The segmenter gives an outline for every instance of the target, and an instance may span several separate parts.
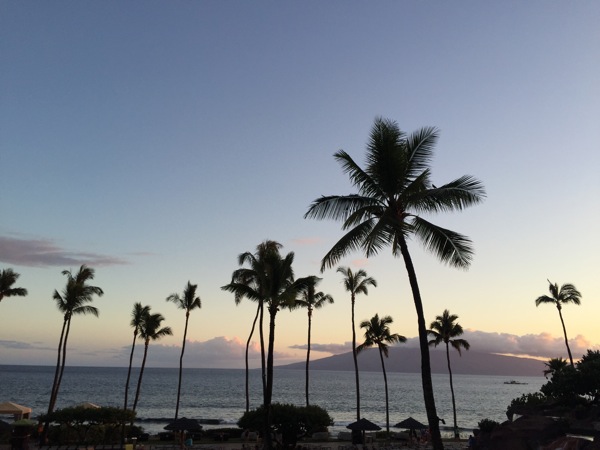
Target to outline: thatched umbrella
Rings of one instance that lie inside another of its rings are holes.
[[[411,436],[417,437],[415,430],[420,430],[428,428],[428,427],[415,419],[409,416],[408,418],[398,423],[393,427],[397,428],[408,429]]]
[[[362,437],[362,442],[364,445],[365,439],[365,431],[378,431],[382,428],[370,421],[362,417],[361,419],[348,425],[345,427],[355,432],[360,432]]]
[[[163,428],[170,431],[175,431],[179,433],[180,437],[181,444],[183,447],[183,436],[185,431],[189,432],[198,431],[202,430],[202,426],[197,419],[190,419],[183,417],[175,420]]]

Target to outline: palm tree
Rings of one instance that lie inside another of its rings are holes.
[[[363,294],[368,295],[368,286],[371,285],[376,287],[377,283],[375,279],[367,276],[367,273],[361,269],[354,273],[352,271],[349,267],[338,267],[337,271],[345,276],[343,281],[346,291],[350,292],[351,298],[351,311],[352,333],[352,349],[355,372],[356,394],[356,409],[357,421],[360,420],[360,399],[359,376],[356,345],[355,316],[354,310],[356,297],[357,294]]]
[[[306,284],[306,279],[294,280],[292,265],[295,253],[291,252],[284,257],[280,254],[281,244],[274,241],[265,241],[257,247],[257,253],[253,255],[247,253],[240,255],[239,259],[242,263],[248,260],[251,264],[251,268],[234,272],[231,283],[223,288],[228,291],[235,293],[236,299],[246,297],[260,302],[266,307],[269,314],[269,328],[266,367],[266,379],[263,383],[263,404],[267,412],[265,423],[265,448],[272,449],[272,440],[270,431],[272,423],[272,410],[271,405],[273,386],[274,349],[275,333],[275,321],[277,313],[281,308],[288,308],[294,304],[299,290]],[[261,349],[263,344],[261,339]]]
[[[307,349],[305,375],[305,384],[306,406],[309,406],[309,368],[311,345],[311,336],[312,318],[313,310],[322,308],[327,303],[331,304],[334,303],[334,299],[329,294],[325,294],[322,292],[315,292],[317,286],[322,279],[311,275],[311,277],[307,277],[308,282],[306,286],[300,290],[300,298],[297,299],[295,306],[305,308],[307,309],[308,317],[308,326]]]
[[[61,273],[67,276],[67,282],[62,294],[55,290],[53,296],[58,309],[63,315],[63,324],[59,340],[57,361],[49,405],[47,414],[50,415],[54,410],[66,363],[66,352],[72,317],[74,315],[85,315],[90,314],[98,318],[99,313],[98,309],[88,304],[93,301],[95,295],[102,296],[103,292],[101,288],[87,284],[88,281],[93,279],[95,274],[94,269],[90,268],[85,265],[81,265],[80,269],[74,276],[70,270],[65,270]],[[46,421],[42,435],[42,439],[46,438],[49,422]]]
[[[555,304],[559,314],[563,330],[565,343],[567,350],[571,366],[574,367],[573,359],[572,356],[568,341],[566,329],[562,315],[562,308],[564,304],[572,303],[579,306],[581,302],[581,293],[577,290],[573,284],[564,284],[559,288],[557,283],[551,283],[548,279],[549,289],[551,296],[544,295],[539,297],[535,300],[536,307],[544,303]]]
[[[187,335],[189,316],[192,310],[201,308],[201,302],[200,298],[196,296],[197,285],[193,285],[188,281],[187,285],[184,289],[182,296],[178,294],[171,294],[165,300],[175,303],[179,309],[185,310],[185,315],[186,315],[183,339],[182,347],[179,364],[179,374],[176,409],[174,419],[177,420],[179,408],[182,377],[183,359],[185,348],[185,344]]]
[[[434,338],[429,341],[429,345],[437,346],[442,342],[444,342],[446,349],[447,363],[449,375],[452,403],[453,408],[454,430],[455,438],[459,437],[457,422],[455,398],[450,360],[449,345],[458,351],[461,356],[461,349],[469,350],[470,346],[469,342],[463,339],[455,339],[463,334],[463,327],[457,322],[458,316],[450,313],[446,308],[442,315],[438,315],[435,320],[430,325],[430,329],[426,331]]]
[[[245,379],[246,401],[246,411],[250,411],[249,390],[249,348],[258,318],[259,320],[259,331],[260,339],[263,399],[266,391],[266,365],[263,324],[264,312],[264,303],[267,297],[267,282],[265,275],[267,270],[266,265],[266,257],[269,252],[273,251],[273,247],[280,245],[273,241],[265,241],[257,246],[256,253],[248,252],[244,252],[238,256],[238,265],[242,266],[248,263],[249,268],[242,267],[233,272],[231,282],[220,289],[234,293],[235,305],[239,305],[241,301],[244,297],[250,300],[257,302],[257,309],[246,345],[245,358]]]
[[[367,149],[367,164],[364,170],[343,150],[334,155],[357,189],[358,194],[323,196],[313,202],[305,216],[309,218],[343,220],[343,230],[349,230],[323,258],[321,269],[334,266],[339,260],[355,250],[362,249],[367,257],[374,256],[386,245],[391,245],[393,256],[402,256],[407,271],[417,315],[421,358],[423,393],[434,450],[443,449],[433,391],[427,333],[423,305],[415,269],[408,247],[408,237],[414,236],[423,242],[427,250],[435,254],[441,261],[457,267],[465,268],[469,266],[473,252],[470,240],[465,236],[435,225],[424,218],[421,214],[459,210],[478,203],[486,196],[482,183],[471,176],[463,176],[447,184],[437,187],[432,184],[429,166],[438,134],[435,128],[423,128],[408,136],[393,121],[377,118],[372,129]]]
[[[144,306],[139,302],[135,302],[131,315],[130,326],[134,329],[133,334],[133,339],[132,346],[130,354],[128,371],[126,385],[125,390],[124,405],[124,409],[127,409],[129,387],[132,367],[135,345],[136,340],[143,322],[144,317],[148,314],[150,310],[150,306]]]
[[[387,359],[389,352],[389,348],[388,344],[403,343],[407,341],[406,337],[396,333],[392,334],[389,327],[393,320],[391,316],[386,316],[380,319],[377,313],[371,319],[361,322],[360,327],[365,329],[364,337],[365,341],[357,347],[357,353],[361,352],[366,348],[377,345],[379,351],[384,379],[386,408],[386,428],[387,436],[390,437],[389,422],[389,410],[388,387],[387,378],[384,361],[384,355]]]
[[[552,377],[556,374],[564,370],[568,365],[568,361],[561,357],[557,358],[552,358],[543,364],[547,367],[543,372],[546,379],[548,376]]]
[[[144,352],[137,384],[136,393],[132,409],[135,412],[138,403],[142,381],[149,345],[151,341],[155,341],[165,336],[170,336],[173,334],[170,327],[161,327],[162,322],[166,319],[159,313],[150,314],[150,309],[149,307],[145,314],[143,315],[139,329],[139,338],[144,340]]]
[[[16,282],[20,275],[12,270],[11,268],[6,268],[8,269],[3,269],[0,273],[0,302],[4,297],[21,296],[27,296],[28,292],[25,288],[11,287]]]

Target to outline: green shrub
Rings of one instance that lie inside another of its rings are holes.
[[[478,426],[481,431],[484,432],[490,432],[496,427],[501,424],[498,422],[491,419],[485,418],[478,422]]]

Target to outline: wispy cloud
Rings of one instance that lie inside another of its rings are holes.
[[[56,244],[53,240],[47,239],[20,239],[0,236],[0,261],[10,264],[33,267],[64,266],[74,266],[85,264],[92,266],[107,266],[123,264],[127,264],[126,260],[116,257],[87,252],[71,251],[65,249]]]
[[[348,352],[352,350],[351,342],[345,342],[347,343],[339,344],[334,343],[326,344],[311,344],[311,351],[327,353],[332,354],[336,354]],[[307,344],[299,344],[288,347],[294,349],[307,350]]]

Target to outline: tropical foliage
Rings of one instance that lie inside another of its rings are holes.
[[[577,290],[573,284],[564,284],[559,288],[557,283],[551,283],[548,279],[550,295],[551,296],[545,295],[538,297],[535,301],[536,306],[543,304],[554,304],[558,311],[563,331],[565,343],[567,350],[571,366],[575,366],[573,360],[567,337],[567,333],[562,314],[562,306],[571,303],[579,306],[581,302],[581,293]]]
[[[23,296],[27,296],[28,292],[25,288],[13,287],[20,275],[15,272],[11,268],[7,268],[0,271],[0,302],[4,297]]]
[[[333,425],[333,420],[329,415],[326,410],[316,405],[304,406],[297,406],[289,404],[283,404],[275,403],[271,405],[272,413],[272,426],[269,430],[277,434],[281,435],[282,440],[281,444],[286,448],[295,448],[298,439],[314,433],[326,430],[328,426]],[[266,411],[263,405],[259,408],[246,412],[238,422],[238,426],[243,429],[256,430],[263,430],[262,425],[265,421]]]
[[[342,228],[347,231],[326,254],[322,260],[321,269],[332,267],[344,257],[357,250],[362,250],[367,257],[373,256],[386,246],[391,246],[393,255],[403,258],[413,295],[417,315],[421,357],[422,377],[425,405],[434,448],[443,449],[432,386],[428,341],[423,304],[415,270],[408,246],[408,238],[413,236],[424,244],[425,249],[434,254],[443,262],[459,268],[467,268],[471,262],[473,251],[470,240],[465,236],[433,224],[423,214],[460,210],[481,202],[486,195],[481,182],[471,176],[463,176],[438,187],[432,183],[430,165],[438,135],[437,129],[426,127],[408,135],[401,131],[395,122],[377,117],[371,131],[366,153],[366,167],[362,168],[343,149],[333,155],[358,191],[354,194],[321,196],[310,205],[305,217],[321,220],[330,219],[342,221]]]
[[[189,317],[192,310],[201,308],[201,299],[196,295],[197,285],[191,284],[189,280],[182,295],[176,294],[172,294],[167,297],[166,301],[175,303],[179,309],[185,310],[185,322],[184,331],[179,363],[179,369],[178,384],[177,399],[174,419],[176,420],[178,416],[180,402],[183,366],[183,359],[188,328]]]
[[[428,333],[434,338],[428,342],[430,345],[437,346],[443,342],[445,344],[447,361],[453,410],[454,428],[455,438],[459,437],[457,421],[455,395],[454,391],[449,348],[451,345],[461,356],[461,349],[469,350],[470,346],[469,342],[463,339],[457,338],[463,334],[463,327],[455,321],[459,318],[457,315],[451,314],[446,308],[441,315],[436,316],[436,318],[431,324]]]
[[[346,291],[350,292],[351,308],[352,342],[352,350],[355,373],[356,395],[356,411],[357,421],[360,420],[360,395],[359,374],[357,358],[355,320],[355,307],[356,295],[361,294],[368,295],[368,287],[371,286],[377,287],[377,283],[374,278],[367,276],[367,273],[361,269],[355,273],[348,267],[338,267],[337,272],[344,276],[343,282]]]
[[[357,353],[361,352],[366,348],[374,346],[378,347],[382,368],[384,380],[386,411],[386,430],[388,436],[389,434],[389,406],[388,385],[384,359],[384,355],[387,359],[389,352],[389,344],[395,344],[401,342],[406,342],[406,337],[390,331],[389,325],[393,323],[392,316],[385,316],[380,319],[377,314],[370,319],[361,322],[360,327],[365,330],[364,336],[365,338],[364,342],[357,347]]]

